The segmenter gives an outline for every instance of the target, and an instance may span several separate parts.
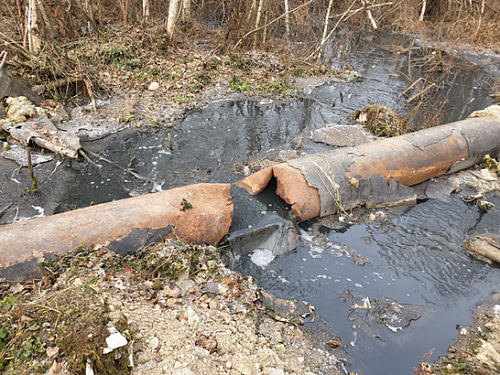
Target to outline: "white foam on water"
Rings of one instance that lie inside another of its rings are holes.
[[[267,249],[255,249],[250,256],[251,261],[258,266],[264,268],[270,264],[275,258],[275,257],[271,251]]]

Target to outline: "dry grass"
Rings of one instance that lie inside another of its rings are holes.
[[[138,57],[144,66],[145,61],[163,53],[179,58],[178,50],[192,51],[193,41],[206,41],[212,48],[211,53],[219,56],[234,52],[234,47],[244,36],[255,28],[257,15],[253,0],[214,0],[192,1],[193,22],[188,26],[178,26],[174,42],[166,41],[164,26],[165,17],[168,12],[168,0],[151,1],[151,19],[147,21],[142,18],[141,2],[130,0],[127,24],[119,0],[103,0],[97,3],[90,3],[88,8],[73,6],[71,12],[67,12],[67,4],[62,2],[44,3],[46,8],[40,17],[40,32],[44,41],[40,55],[32,56],[23,40],[26,16],[24,8],[20,11],[5,0],[0,5],[0,20],[2,27],[0,34],[0,50],[9,50],[9,63],[33,85],[75,77],[98,76],[91,70],[107,67],[96,65],[90,54],[106,52],[109,32],[121,36],[120,48],[124,46],[146,53]],[[427,10],[420,21],[423,0],[395,0],[390,3],[382,0],[374,0],[369,5],[373,20],[380,29],[430,36],[437,40],[472,44],[479,47],[488,47],[495,52],[500,52],[500,7],[497,0],[484,0],[484,9],[481,0],[427,0]],[[262,51],[269,51],[278,57],[290,57],[292,49],[296,56],[309,56],[312,51],[322,51],[317,48],[321,40],[329,0],[316,0],[290,14],[291,43],[301,42],[299,49],[286,44],[285,19],[274,20],[285,12],[283,0],[264,0],[259,25],[270,25],[245,38],[238,46],[239,52],[256,48]],[[367,14],[360,1],[353,3],[346,0],[334,1],[330,15],[328,31],[332,30],[337,24],[342,26],[343,36],[333,34],[332,56],[349,55],[349,41],[353,40],[352,33],[372,29],[373,23],[367,20]],[[421,54],[414,62],[425,70],[433,81],[449,69],[448,59],[445,53],[437,51],[406,51],[411,54]],[[134,70],[141,67],[136,57],[126,56],[109,46],[110,58],[123,69]],[[70,97],[87,91],[84,84],[74,86],[66,85],[64,93],[54,91],[53,96]],[[69,47],[91,42],[97,47],[84,56],[68,53]],[[289,0],[289,10],[307,3],[302,0]],[[254,0],[257,7],[261,0]]]

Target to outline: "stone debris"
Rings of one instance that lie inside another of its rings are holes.
[[[483,261],[489,264],[495,263],[500,264],[500,243],[498,235],[487,233],[483,233],[485,234],[476,235],[466,240],[462,245],[466,252],[471,255],[478,259]]]
[[[125,346],[128,342],[126,338],[119,332],[113,324],[112,322],[108,322],[107,328],[110,334],[106,339],[106,344],[107,342],[108,347],[103,349],[103,354],[107,354],[111,352],[115,349]]]
[[[79,138],[75,133],[61,130],[56,127],[50,120],[44,117],[41,117],[33,121],[25,122],[20,124],[16,124],[8,122],[3,124],[2,129],[7,132],[15,139],[25,146],[34,143],[40,147],[51,151],[55,153],[68,156],[71,158],[78,158],[78,151],[81,147]]]
[[[186,268],[196,271],[180,274],[180,279],[167,276],[158,269],[157,257],[153,253],[139,258],[128,257],[125,261],[135,265],[131,268],[123,259],[103,248],[86,252],[81,248],[53,265],[50,277],[41,283],[50,283],[49,278],[56,278],[44,292],[44,300],[51,301],[55,307],[48,305],[52,310],[42,309],[44,315],[48,311],[55,320],[59,316],[54,311],[68,303],[75,318],[81,315],[85,320],[65,323],[72,329],[85,325],[85,345],[92,345],[90,353],[98,353],[99,357],[82,355],[78,357],[78,373],[95,374],[102,373],[98,364],[105,360],[107,366],[121,365],[115,369],[121,371],[128,367],[133,375],[188,374],[218,375],[311,374],[338,375],[341,361],[333,354],[334,346],[324,343],[317,342],[299,326],[301,322],[271,317],[258,299],[265,292],[259,289],[252,277],[245,277],[227,268],[218,257],[216,268],[205,269],[207,260],[192,258],[193,264]],[[75,369],[76,348],[83,345],[77,334],[66,337],[62,350],[55,346],[59,341],[52,341],[46,352],[49,361],[37,365],[43,366],[47,374],[55,375],[68,373],[66,369]],[[303,319],[314,311],[311,305],[278,299],[266,293],[267,306],[294,307],[288,314]],[[196,250],[202,258],[217,256],[205,245],[195,245]],[[185,254],[187,244],[169,241],[169,246],[176,246],[180,254]],[[16,366],[31,365],[23,361],[14,361]],[[44,324],[50,332],[51,320],[44,320]],[[37,320],[36,313],[27,305],[31,316]],[[92,311],[96,303],[100,310]],[[80,307],[87,311],[80,315]],[[72,352],[66,348],[75,348]]]
[[[493,293],[479,306],[474,314],[473,321],[470,326],[456,327],[460,328],[460,332],[453,345],[449,347],[448,354],[439,358],[433,365],[434,374],[474,374],[495,375],[499,373],[500,363],[500,293]]]
[[[316,142],[324,143],[330,145],[340,147],[355,146],[378,139],[366,131],[362,125],[349,125],[335,124],[322,128],[316,129],[311,131],[311,139]]]
[[[486,118],[500,122],[500,105],[496,104],[494,104],[490,106],[483,110],[475,111],[471,113],[468,117],[469,118],[476,118],[481,117]]]
[[[158,82],[153,82],[149,85],[148,90],[152,91],[156,91],[160,86]]]

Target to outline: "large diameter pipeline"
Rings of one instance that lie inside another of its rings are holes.
[[[470,167],[482,160],[487,153],[496,159],[500,154],[500,122],[484,118],[472,118],[466,120],[423,130],[405,135],[381,140],[352,147],[339,149],[324,153],[311,155],[267,168],[241,180],[236,183],[253,195],[262,192],[273,176],[277,181],[277,194],[290,204],[293,215],[300,222],[316,217],[321,217],[335,213],[340,209],[348,209],[364,205],[370,207],[409,204],[416,203],[416,193],[409,187],[435,177]]]
[[[103,245],[123,255],[147,242],[154,240],[160,241],[162,237],[176,236],[187,241],[217,243],[228,233],[233,216],[233,206],[230,196],[230,184],[195,184],[147,195],[111,202],[54,215],[7,225],[0,228],[0,276],[9,280],[21,280],[36,272],[36,262],[46,259],[48,254],[62,255],[80,245],[87,247],[98,244]]]

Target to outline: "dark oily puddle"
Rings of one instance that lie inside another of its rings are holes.
[[[375,213],[374,220],[340,228],[327,221],[310,223],[301,228],[301,240],[297,251],[287,255],[269,252],[270,248],[279,249],[281,237],[273,237],[277,227],[284,234],[292,225],[288,207],[270,191],[253,198],[233,187],[235,214],[231,230],[233,235],[260,227],[260,240],[241,247],[235,254],[236,267],[241,273],[255,275],[261,286],[281,298],[305,300],[315,306],[318,319],[307,325],[341,336],[353,370],[365,374],[410,374],[424,353],[435,347],[434,357],[444,354],[457,334],[456,325],[469,323],[474,306],[495,289],[500,277],[498,270],[468,257],[460,246],[467,235],[485,228],[496,234],[499,221],[494,209],[485,215],[456,196],[445,202],[430,200],[413,207]],[[16,174],[17,166],[9,163],[0,182],[0,189],[15,201],[17,209],[5,212],[0,223],[9,223],[38,215],[48,214],[200,182],[236,182],[252,163],[265,165],[266,160],[280,160],[329,149],[327,145],[314,143],[309,138],[310,130],[338,123],[346,124],[349,113],[367,104],[380,103],[406,114],[411,106],[399,94],[409,85],[407,60],[381,47],[382,41],[361,39],[352,49],[353,65],[366,77],[361,81],[350,83],[335,81],[317,87],[305,86],[305,98],[288,103],[268,100],[228,100],[212,104],[204,110],[192,112],[177,126],[171,129],[145,130],[130,129],[98,141],[84,143],[84,147],[101,156],[90,155],[91,162],[82,159],[41,164],[35,167],[35,173],[40,179],[39,193],[19,198],[19,192],[30,183],[28,178]],[[435,96],[447,96],[445,122],[462,119],[475,109],[481,109],[491,104],[487,89],[498,76],[478,70],[460,70],[457,66]],[[420,69],[411,67],[413,76],[418,76]],[[145,177],[148,181],[137,178],[130,171]]]
[[[445,354],[458,333],[457,326],[469,324],[474,308],[493,292],[500,281],[500,271],[467,256],[460,245],[468,234],[487,229],[496,233],[498,224],[498,213],[481,214],[477,208],[465,203],[456,194],[447,202],[429,200],[412,207],[374,212],[371,220],[364,224],[348,225],[333,230],[330,220],[318,221],[302,227],[300,245],[296,252],[276,258],[262,248],[245,257],[240,257],[236,269],[254,275],[262,287],[281,298],[305,300],[316,306],[316,313],[332,323],[331,333],[339,335],[345,343],[352,369],[360,374],[410,374],[425,353],[435,348],[433,359]],[[322,324],[310,323],[313,327],[322,328]]]
[[[322,103],[335,103],[336,122],[346,123],[350,114],[364,106],[377,103],[390,107],[397,113],[404,116],[422,100],[433,104],[433,111],[418,111],[415,121],[418,125],[425,124],[441,111],[444,115],[439,123],[446,123],[464,119],[473,111],[482,109],[491,104],[490,91],[500,73],[498,69],[498,56],[481,56],[471,53],[455,59],[452,55],[436,49],[422,47],[421,41],[403,35],[382,33],[378,34],[360,33],[341,45],[333,44],[328,46],[325,55],[332,65],[339,68],[351,67],[365,77],[362,84],[351,84],[339,81],[317,87],[313,93]],[[424,96],[415,96],[421,91],[436,82],[436,86]],[[404,91],[422,77],[428,81],[423,87],[419,81],[410,91]],[[340,34],[338,40],[345,41]]]
[[[86,163],[81,160],[71,162],[67,167],[77,172],[74,183],[69,188],[65,201],[72,205],[85,206],[92,202],[99,203],[120,197],[137,195],[201,182],[234,182],[242,177],[235,172],[241,172],[244,164],[257,160],[282,160],[298,153],[293,149],[304,128],[316,124],[324,124],[331,119],[331,111],[311,100],[306,99],[288,103],[275,103],[271,101],[256,101],[252,100],[230,101],[214,104],[202,111],[192,113],[176,128],[153,131],[137,131],[131,130],[100,141],[89,143],[88,148],[121,166],[127,166],[134,157],[132,169],[141,176],[145,176],[154,182],[142,181],[104,161],[100,160],[98,165]]]

